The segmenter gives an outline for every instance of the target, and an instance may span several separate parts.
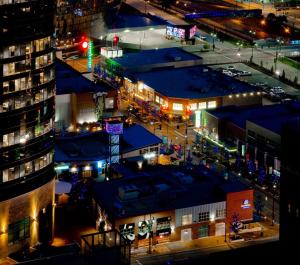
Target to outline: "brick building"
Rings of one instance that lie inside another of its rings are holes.
[[[162,167],[148,171],[144,170],[140,173],[135,173],[131,176],[126,176],[121,179],[105,183],[96,183],[94,190],[94,208],[97,226],[108,229],[113,227],[117,229],[128,239],[132,241],[134,247],[179,240],[186,241],[203,237],[229,234],[232,215],[237,213],[240,222],[251,222],[253,210],[253,190],[247,188],[239,183],[233,183],[220,177],[204,167],[200,166],[190,172],[169,167]]]

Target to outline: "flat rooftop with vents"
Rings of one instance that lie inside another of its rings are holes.
[[[187,172],[183,169],[168,166],[164,167],[157,167],[153,169],[140,172],[135,172],[130,176],[108,182],[95,183],[93,192],[93,196],[96,202],[107,211],[109,215],[115,219],[135,216],[163,211],[195,206],[225,201],[227,193],[248,190],[246,186],[238,182],[232,182],[223,178],[210,170],[202,166],[198,166],[191,172]]]

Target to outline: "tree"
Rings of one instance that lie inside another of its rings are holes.
[[[285,77],[285,71],[283,69],[281,77],[284,81]]]
[[[260,63],[260,66],[263,67],[263,61],[261,59]]]
[[[274,71],[274,67],[272,66],[270,70],[270,71],[273,75]]]
[[[234,233],[235,235],[235,239],[236,239],[239,232],[242,226],[242,224],[239,220],[239,215],[236,213],[234,213],[232,217],[231,225],[231,229]]]
[[[298,76],[295,76],[294,81],[295,84],[299,83],[298,82]]]

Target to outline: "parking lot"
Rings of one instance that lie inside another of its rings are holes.
[[[242,63],[234,63],[232,64],[227,64],[210,66],[214,69],[217,69],[230,76],[232,76],[246,82],[257,86],[261,88],[264,93],[265,97],[273,101],[279,101],[287,98],[286,93],[293,95],[296,89],[288,85],[271,76],[267,75],[252,68]],[[237,73],[246,73],[244,74],[239,74]]]

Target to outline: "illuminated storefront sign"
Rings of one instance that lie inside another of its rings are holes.
[[[197,29],[196,25],[192,27],[189,32],[189,37],[190,39],[194,37],[196,33]]]
[[[91,71],[92,67],[93,55],[93,42],[91,41],[89,41],[88,50],[88,71]]]
[[[195,126],[196,128],[200,128],[201,126],[201,112],[202,111],[199,110],[195,111]]]
[[[251,207],[251,205],[248,199],[244,200],[241,206],[243,209],[247,209]]]
[[[107,122],[106,125],[106,132],[110,134],[115,135],[122,134],[123,132],[123,123],[111,123]]]
[[[291,40],[290,43],[292,45],[300,45],[300,40]]]

